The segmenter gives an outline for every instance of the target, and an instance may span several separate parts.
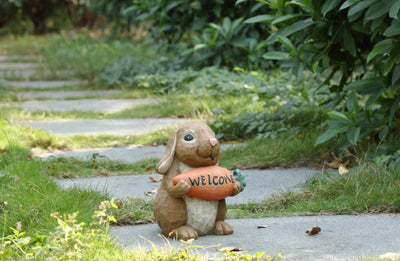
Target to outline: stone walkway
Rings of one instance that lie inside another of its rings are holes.
[[[123,92],[112,90],[89,90],[87,91],[22,91],[18,92],[18,96],[19,96],[23,99],[51,99],[53,100],[57,99],[80,98],[88,98],[90,97],[95,98],[99,98],[107,96],[116,95],[117,95]]]
[[[210,257],[222,257],[217,249],[226,247],[243,249],[252,254],[263,252],[268,255],[273,256],[281,254],[283,258],[296,261],[323,261],[352,260],[364,257],[400,257],[400,215],[367,215],[359,216],[339,215],[332,216],[323,216],[276,217],[255,219],[235,219],[226,221],[234,227],[234,234],[229,236],[216,236],[212,235],[200,237],[192,244],[200,247],[193,248],[193,252],[197,252]],[[153,243],[155,247],[165,247],[169,245],[178,247],[186,245],[179,242],[164,238],[159,235],[160,231],[156,224],[131,226],[112,227],[109,232],[116,237],[117,241],[124,245],[129,249],[140,247],[146,249],[153,249]],[[311,237],[305,231],[317,226],[321,227],[321,232]],[[258,228],[260,225],[266,228]]]
[[[269,196],[278,192],[291,189],[300,184],[304,184],[307,178],[321,171],[319,170],[305,169],[263,170],[250,169],[248,170],[242,170],[246,178],[247,186],[243,192],[236,196],[227,198],[227,204],[241,204],[245,203],[258,202],[265,199]],[[77,186],[84,187],[89,187],[101,191],[106,191],[114,198],[128,197],[135,198],[150,199],[145,195],[144,191],[151,191],[160,185],[151,181],[148,177],[158,178],[162,175],[154,174],[149,175],[132,175],[105,177],[98,177],[79,179],[68,179],[59,181],[59,184],[66,188]]]
[[[342,260],[351,258],[387,256],[400,256],[400,216],[378,215],[350,216],[335,216],[275,217],[271,218],[227,220],[236,229],[232,236],[202,236],[194,244],[200,246],[191,251],[198,251],[204,255],[212,257],[219,255],[217,249],[221,247],[232,247],[241,248],[252,254],[262,252],[271,255],[281,254],[285,258],[293,260]],[[108,95],[105,89],[95,95],[98,99],[81,99],[92,95],[86,91],[55,91],[60,87],[85,85],[84,81],[27,81],[26,79],[37,74],[34,63],[8,63],[6,56],[0,56],[0,77],[12,77],[13,81],[8,81],[7,85],[12,86],[23,99],[48,99],[44,101],[32,101],[21,103],[26,110],[57,111],[84,110],[83,104],[91,112],[110,112],[122,110],[133,105],[131,100],[123,100],[99,99],[104,95]],[[128,135],[148,132],[160,127],[183,123],[186,119],[125,119],[87,120],[33,121],[18,123],[53,132],[57,135],[96,134]],[[231,204],[257,202],[272,194],[283,190],[294,189],[305,182],[307,177],[319,171],[310,169],[297,169],[295,170],[244,170],[248,185],[242,193],[226,200]],[[97,190],[106,191],[116,197],[150,198],[143,195],[145,190],[150,191],[159,184],[151,182],[149,177],[157,177],[157,173],[149,175],[137,175],[60,180],[59,184],[66,188],[73,186],[88,186]],[[159,237],[160,230],[156,224],[134,226],[112,227],[110,231],[117,241],[128,248],[139,247],[151,249],[153,244],[157,247],[162,247],[168,244],[178,246],[183,243]],[[42,155],[42,157],[64,157],[71,156],[85,158],[97,153],[112,159],[124,160],[129,162],[146,158],[161,158],[166,146],[142,147],[133,146],[124,148],[108,148],[86,149]],[[318,234],[311,237],[304,232],[315,226],[319,226],[323,230]],[[45,89],[54,89],[54,92],[50,91],[35,94],[35,89],[39,91]],[[29,92],[18,92],[18,90],[29,88]],[[23,81],[14,81],[19,76]],[[66,98],[76,100],[62,100]]]
[[[71,80],[66,80],[62,81],[56,80],[57,81],[52,80],[54,81],[7,81],[5,85],[10,86],[17,89],[26,88],[40,89],[55,88],[59,88],[78,85],[85,84],[85,81]]]
[[[186,119],[175,119],[171,118],[161,119],[157,118],[153,119],[147,118],[145,119],[103,119],[95,120],[97,119],[83,120],[58,120],[36,121],[22,121],[17,123],[25,126],[29,126],[46,131],[54,133],[52,134],[69,136],[74,135],[83,135],[104,134],[121,136],[125,136],[137,134],[144,134],[164,127],[177,125],[186,122]]]
[[[32,111],[40,111],[63,112],[79,111],[88,112],[95,112],[112,113],[119,112],[126,109],[130,109],[142,105],[146,105],[158,103],[158,100],[150,99],[80,99],[76,100],[60,100],[38,101],[30,101],[22,102],[22,106],[26,109]]]

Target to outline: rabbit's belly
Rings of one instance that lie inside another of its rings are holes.
[[[218,207],[218,201],[212,201],[206,200],[185,196],[183,198],[186,204],[187,212],[187,220],[186,224],[190,226],[196,230],[199,235],[205,235],[210,234],[213,229],[215,224]]]

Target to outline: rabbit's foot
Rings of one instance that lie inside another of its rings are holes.
[[[169,237],[177,238],[177,239],[186,241],[190,239],[196,239],[198,238],[198,234],[192,227],[185,225],[173,230],[169,233]]]
[[[216,235],[228,235],[233,233],[233,227],[224,221],[217,221],[215,222],[214,231]]]

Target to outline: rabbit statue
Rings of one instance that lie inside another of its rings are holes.
[[[173,237],[182,240],[197,239],[199,235],[215,234],[218,235],[228,235],[233,233],[233,227],[225,222],[226,211],[226,204],[225,199],[215,200],[207,200],[186,196],[191,188],[189,184],[182,180],[175,185],[172,183],[173,178],[182,173],[198,167],[213,166],[219,165],[220,159],[220,149],[219,144],[212,129],[207,125],[199,121],[192,121],[184,124],[170,134],[165,154],[155,168],[158,173],[163,175],[163,179],[155,199],[154,208],[154,215],[163,235],[167,237]],[[241,183],[236,180],[231,196],[238,194],[241,190]]]

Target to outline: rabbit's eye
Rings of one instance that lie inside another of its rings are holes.
[[[195,138],[190,134],[188,134],[184,136],[184,140],[187,141],[191,141]]]

